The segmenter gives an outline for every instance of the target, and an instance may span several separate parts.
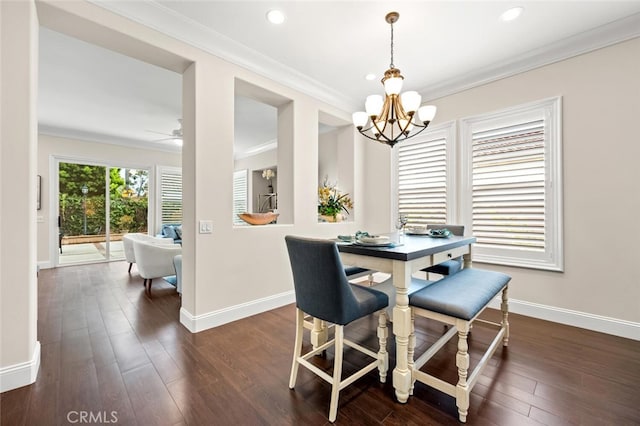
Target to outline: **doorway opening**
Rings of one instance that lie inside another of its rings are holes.
[[[149,169],[60,161],[58,165],[58,265],[67,265],[110,261],[124,259],[122,236],[129,232],[148,232],[149,212]]]

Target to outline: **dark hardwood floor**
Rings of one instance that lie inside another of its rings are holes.
[[[38,334],[42,349],[40,373],[35,384],[1,394],[0,403],[2,426],[77,424],[82,420],[122,425],[327,425],[330,385],[301,367],[295,390],[287,389],[294,337],[294,305],[290,305],[194,335],[179,324],[180,299],[171,285],[155,279],[152,299],[147,298],[135,267],[129,276],[126,262],[42,270],[39,279]],[[511,314],[511,335],[509,348],[499,348],[473,390],[468,425],[640,425],[640,342],[620,338]],[[453,399],[419,383],[407,404],[396,403],[390,381],[381,385],[374,371],[341,392],[337,424],[362,425],[457,425],[457,411]],[[454,383],[457,375],[453,362],[456,349],[454,340],[424,368]],[[377,319],[370,317],[347,326],[347,336],[374,346]],[[473,366],[491,338],[490,332],[477,324],[469,340]],[[419,352],[444,331],[441,324],[417,321]],[[345,374],[362,364],[361,354],[346,352]],[[316,363],[329,366],[334,354],[329,352],[327,358],[315,358]],[[483,314],[495,320],[500,316],[495,310]],[[388,347],[393,361],[394,343],[391,337]]]

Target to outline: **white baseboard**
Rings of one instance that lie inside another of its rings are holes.
[[[36,341],[32,359],[29,361],[5,367],[0,367],[0,393],[35,383],[40,365],[40,353],[41,349],[40,342]]]
[[[37,264],[40,269],[48,269],[53,268],[53,265],[51,261],[41,261],[37,263]]]
[[[182,307],[180,311],[180,321],[190,332],[195,333],[254,315],[286,305],[295,302],[295,295],[294,291],[289,291],[283,293],[233,306],[216,311],[194,316]]]
[[[640,341],[640,324],[629,321],[550,306],[514,299],[509,299],[509,308],[510,312],[545,320]],[[180,321],[187,329],[194,333],[273,309],[295,302],[295,293],[291,291],[200,315],[194,316],[182,307],[180,311]],[[500,309],[500,301],[499,297],[491,301],[489,306],[496,309]]]
[[[623,320],[577,311],[519,300],[513,299],[509,299],[509,311],[515,313],[536,318],[595,331],[640,341],[640,323]],[[499,297],[491,301],[489,306],[496,309],[500,309],[500,301]]]

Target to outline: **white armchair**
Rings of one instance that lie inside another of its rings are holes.
[[[176,286],[177,292],[181,294],[182,292],[182,255],[176,255],[173,260],[176,274]]]
[[[144,280],[144,284],[148,296],[151,297],[151,293],[152,279],[157,278],[176,275],[176,271],[174,265],[174,257],[181,254],[183,248],[178,244],[156,244],[152,242],[133,240],[134,253],[138,270],[140,275]]]
[[[133,245],[133,241],[144,241],[156,244],[160,244],[173,245],[174,243],[173,239],[156,237],[147,234],[139,233],[129,233],[124,235],[122,239],[125,258],[129,265],[128,272],[131,273],[132,264],[137,262],[136,261]]]

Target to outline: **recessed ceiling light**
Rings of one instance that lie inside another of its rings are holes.
[[[512,21],[516,19],[521,15],[525,8],[521,7],[515,7],[505,11],[500,17],[501,21],[507,22]]]
[[[365,76],[365,79],[371,81],[375,79],[376,77],[376,75],[372,73],[370,73]]]
[[[267,14],[266,16],[269,22],[273,24],[281,24],[284,22],[285,18],[284,13],[279,10],[270,10]]]

